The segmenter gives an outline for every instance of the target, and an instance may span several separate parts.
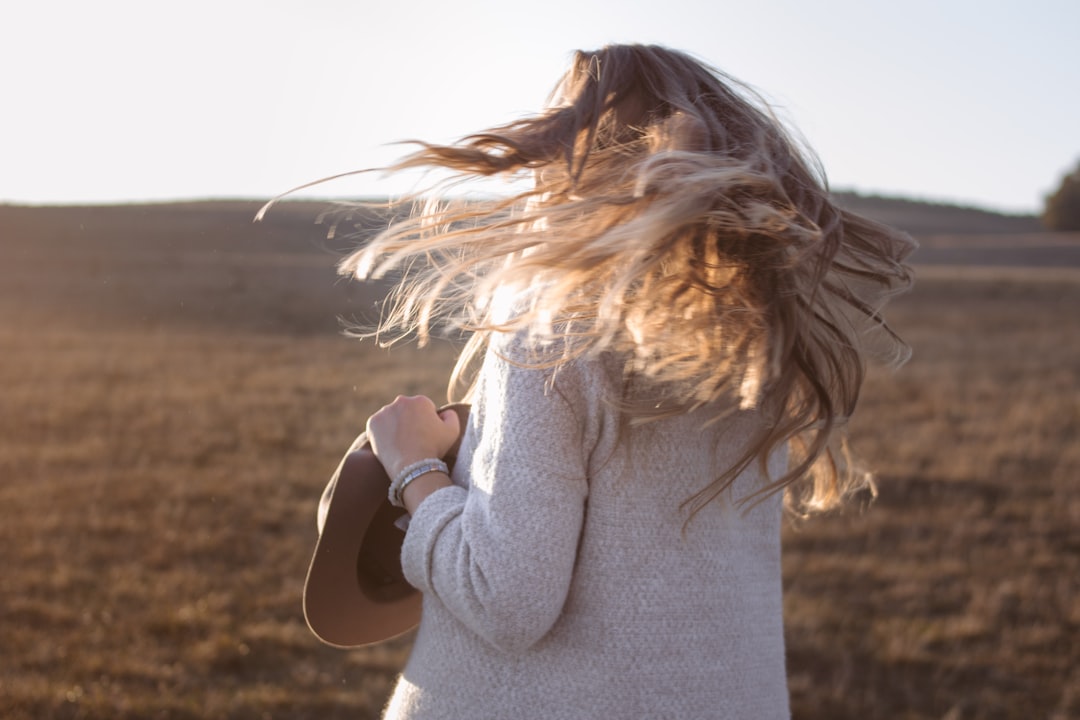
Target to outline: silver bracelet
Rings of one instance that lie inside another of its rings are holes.
[[[441,472],[449,476],[449,469],[446,463],[439,459],[429,458],[408,465],[393,479],[388,490],[388,499],[393,506],[404,508],[404,503],[402,497],[405,489],[408,485],[420,476],[434,472]]]

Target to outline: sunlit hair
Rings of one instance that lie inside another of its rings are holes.
[[[814,156],[800,148],[756,93],[683,53],[655,46],[609,46],[595,52],[578,52],[541,113],[443,145],[424,144],[390,169],[428,168],[451,172],[449,179],[423,198],[406,197],[399,207],[411,209],[341,263],[341,273],[364,278],[393,277],[400,280],[376,331],[383,339],[415,333],[422,339],[450,322],[473,332],[454,377],[478,356],[493,333],[528,332],[537,350],[536,364],[556,367],[580,357],[612,352],[624,360],[623,397],[613,398],[630,424],[707,407],[717,416],[752,407],[763,415],[762,429],[739,462],[685,502],[691,516],[727,488],[744,468],[790,442],[790,467],[749,501],[807,479],[787,494],[788,506],[799,513],[828,508],[866,480],[849,465],[835,440],[856,406],[867,356],[902,363],[908,350],[879,314],[885,298],[909,287],[912,275],[903,260],[915,245],[909,237],[835,206]],[[464,180],[493,176],[530,181],[528,188],[496,200],[447,200]]]

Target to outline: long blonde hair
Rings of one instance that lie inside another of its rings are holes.
[[[624,359],[624,397],[614,399],[631,423],[709,406],[718,418],[735,408],[758,408],[765,420],[761,432],[737,464],[686,501],[691,515],[721,493],[747,465],[789,442],[793,451],[788,471],[761,489],[760,497],[811,477],[801,493],[787,493],[789,507],[802,512],[830,507],[861,482],[833,443],[855,408],[868,355],[901,363],[908,350],[879,314],[885,298],[910,287],[912,276],[903,259],[915,247],[910,237],[835,206],[816,161],[795,142],[756,93],[683,53],[656,46],[619,45],[577,54],[541,113],[443,145],[422,144],[390,169],[435,168],[453,174],[428,198],[405,197],[399,207],[411,209],[341,263],[341,273],[362,278],[393,276],[400,281],[375,332],[385,339],[417,332],[422,342],[436,327],[450,322],[473,333],[454,377],[479,355],[491,333],[528,332],[538,348],[559,348],[556,357],[538,355],[538,363],[553,366],[607,351]],[[464,180],[493,176],[532,180],[527,190],[488,200],[445,199]],[[514,297],[514,312],[506,313],[507,292]]]

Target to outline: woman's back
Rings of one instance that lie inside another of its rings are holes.
[[[682,503],[739,459],[761,421],[754,412],[740,412],[703,428],[709,412],[683,414],[635,428],[624,427],[608,398],[615,389],[610,366],[598,360],[582,360],[552,371],[521,367],[489,352],[453,479],[456,487],[431,495],[417,510],[402,554],[407,578],[425,592],[423,620],[410,658],[388,712],[388,718],[784,717],[788,716],[781,615],[780,538],[781,500],[775,494],[743,514],[732,502],[764,486],[758,465],[752,463],[730,489],[687,523]],[[787,460],[778,452],[771,471],[781,471]]]

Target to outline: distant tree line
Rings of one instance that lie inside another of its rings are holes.
[[[1042,219],[1043,224],[1050,230],[1061,231],[1080,231],[1080,162],[1075,169],[1064,177],[1059,187],[1054,193],[1047,197]]]

